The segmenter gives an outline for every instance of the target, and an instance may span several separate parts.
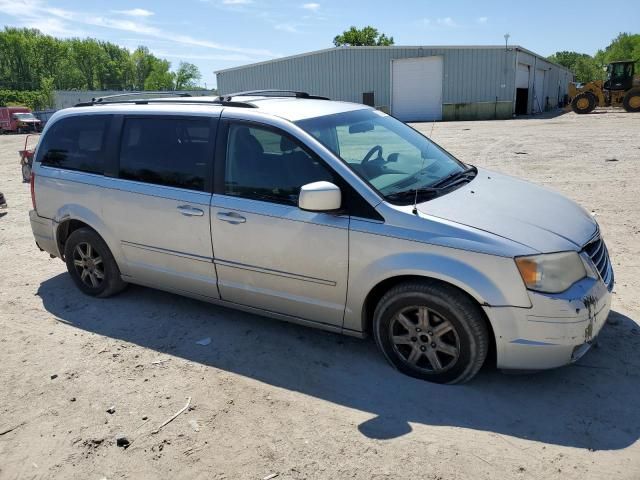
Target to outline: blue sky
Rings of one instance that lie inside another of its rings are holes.
[[[621,31],[639,33],[640,4],[638,0],[619,0],[611,8],[600,2],[531,1],[527,2],[506,1],[350,0],[182,0],[178,1],[110,0],[100,2],[71,0],[0,0],[0,25],[32,27],[58,37],[89,36],[114,42],[132,50],[139,45],[147,45],[153,53],[170,61],[175,66],[182,60],[197,64],[208,87],[215,85],[214,70],[330,47],[334,36],[352,25],[371,25],[394,37],[397,45],[491,45],[504,43],[504,33],[510,33],[510,44],[517,44],[541,54],[548,55],[558,50],[575,50],[591,54],[605,46]]]

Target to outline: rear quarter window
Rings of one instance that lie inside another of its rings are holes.
[[[55,167],[70,170],[99,174],[103,174],[106,151],[106,139],[111,115],[81,115],[83,116],[66,117],[56,122],[47,132],[39,149],[39,160],[44,166]]]

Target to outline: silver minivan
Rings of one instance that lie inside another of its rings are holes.
[[[109,297],[131,282],[251,312],[358,337],[372,335],[387,360],[403,373],[434,382],[453,383],[471,380],[489,356],[499,369],[536,370],[557,367],[577,360],[589,349],[609,314],[614,277],[607,250],[595,219],[573,202],[550,190],[463,163],[415,130],[381,111],[357,104],[332,101],[301,92],[260,91],[213,98],[198,97],[153,99],[105,98],[57,112],[47,124],[33,164],[31,225],[39,248],[64,260],[75,284],[87,295]]]

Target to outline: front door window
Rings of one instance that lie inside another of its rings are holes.
[[[303,185],[318,181],[326,181],[335,182],[333,174],[320,160],[312,156],[290,137],[269,129],[241,124],[232,124],[229,129],[226,160],[224,193],[228,195],[290,205],[297,205],[300,189]]]

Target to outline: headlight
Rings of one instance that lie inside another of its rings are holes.
[[[584,264],[577,252],[564,252],[523,257],[517,257],[515,261],[519,271],[525,284],[528,289],[546,293],[557,293],[565,291],[573,284],[587,275]]]

